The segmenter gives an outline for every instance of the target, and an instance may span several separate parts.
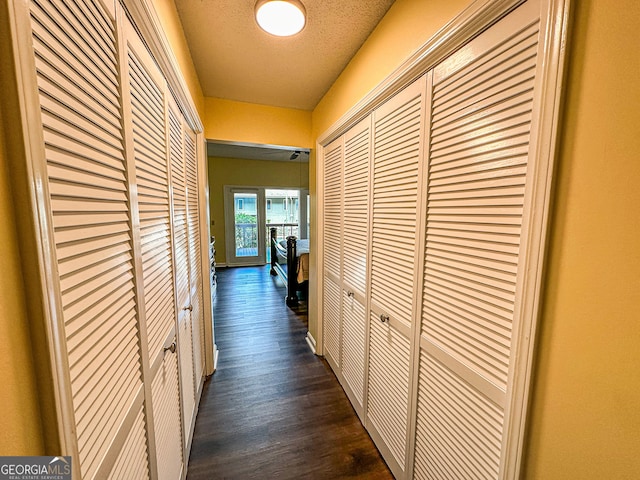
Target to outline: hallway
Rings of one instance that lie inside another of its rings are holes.
[[[312,354],[305,340],[307,317],[305,305],[295,312],[284,305],[285,287],[279,279],[270,276],[268,266],[220,269],[214,309],[216,342],[220,352],[220,359],[216,373],[205,383],[195,429],[188,470],[188,480],[211,479],[304,479],[323,480],[347,478],[360,479],[392,479],[391,474],[358,419],[340,385],[324,360]]]

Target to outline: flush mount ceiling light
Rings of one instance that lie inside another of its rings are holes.
[[[306,21],[306,12],[302,3],[298,0],[258,0],[255,6],[255,15],[258,25],[267,32],[276,36],[291,36],[296,34],[304,28]]]

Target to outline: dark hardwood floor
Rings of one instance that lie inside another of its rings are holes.
[[[307,325],[306,307],[304,303],[295,311],[285,307],[285,285],[276,277],[271,277],[267,266],[221,269],[214,306],[216,343],[221,354],[217,370],[205,384],[196,424],[188,470],[188,480],[215,479],[393,479],[392,475],[357,417],[337,380],[324,360],[311,352],[305,340]]]

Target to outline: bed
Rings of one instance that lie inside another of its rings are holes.
[[[278,241],[277,228],[273,227],[270,229],[271,257],[271,267],[270,271],[271,275],[279,275],[287,285],[287,294],[285,299],[288,306],[294,306],[298,304],[298,291],[305,292],[308,287],[309,269],[309,243],[308,239],[302,239],[298,240],[295,236],[290,236],[285,240]]]

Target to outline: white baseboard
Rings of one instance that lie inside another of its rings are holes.
[[[213,361],[213,372],[215,372],[217,368],[217,365],[219,357],[219,351],[216,344],[214,344]]]
[[[313,353],[317,355],[316,348],[316,342],[315,340],[309,331],[308,330],[305,339],[310,348]]]

